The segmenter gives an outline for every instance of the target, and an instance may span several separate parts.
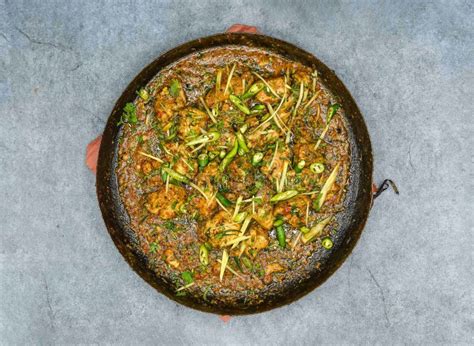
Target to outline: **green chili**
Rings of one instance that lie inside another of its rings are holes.
[[[251,108],[250,113],[253,114],[257,114],[261,112],[266,109],[265,105],[258,104],[256,105],[255,106]]]
[[[225,150],[221,150],[223,151],[220,151],[219,156],[222,160],[226,155],[226,154]]]
[[[142,100],[147,101],[149,98],[149,94],[145,88],[141,88],[143,89],[140,89],[137,93]]]
[[[282,225],[276,227],[276,231],[279,244],[281,248],[285,248],[286,246],[286,238],[285,231]]]
[[[264,154],[262,152],[258,152],[254,154],[252,158],[252,164],[253,166],[257,166],[262,160],[264,156]]]
[[[278,193],[271,198],[270,201],[271,202],[277,202],[287,200],[292,198],[298,195],[298,191],[294,190],[289,190],[284,192]]]
[[[213,131],[214,132],[209,132],[208,134],[200,136],[186,143],[187,146],[192,146],[198,144],[206,143],[215,141],[220,138],[220,133]]]
[[[218,199],[220,203],[226,207],[229,207],[233,205],[234,204],[223,195],[219,192],[217,192],[216,197]]]
[[[207,154],[203,153],[203,154],[198,155],[198,163],[199,167],[204,168],[209,162],[209,156]]]
[[[318,174],[322,173],[325,169],[325,167],[323,163],[321,163],[317,162],[310,165],[310,169],[313,173]]]
[[[239,147],[238,141],[236,140],[235,140],[232,148],[223,159],[219,167],[220,172],[223,172],[237,154]]]
[[[253,84],[241,97],[242,100],[246,100],[254,96],[260,92],[264,87],[264,83],[260,82],[257,82]]]
[[[304,167],[305,167],[305,162],[306,164],[305,160],[301,160],[295,167],[295,172],[297,173],[301,173]]]
[[[301,233],[305,234],[309,232],[310,230],[308,227],[304,226],[300,228]]]
[[[202,244],[199,249],[199,257],[201,264],[206,265],[208,265],[209,261],[208,255],[209,253],[209,251],[205,244]]]
[[[160,170],[160,174],[163,181],[164,182],[166,182],[168,175],[164,170],[165,167],[168,167],[168,165],[169,164],[165,163],[161,166]]]
[[[186,176],[182,175],[171,169],[167,167],[163,167],[163,171],[169,175],[170,177],[171,178],[176,180],[177,181],[185,183],[189,183],[191,181]]]
[[[253,264],[252,263],[246,256],[242,256],[241,258],[241,262],[245,265],[244,266],[251,270],[253,268]]]
[[[244,113],[248,115],[249,113],[250,115],[250,111],[247,106],[243,103],[241,99],[234,95],[230,95],[229,98],[232,103],[239,109]]]
[[[284,222],[283,219],[279,218],[277,218],[274,223],[273,225],[276,227],[283,225]]]
[[[322,239],[322,243],[321,243],[324,248],[327,249],[331,249],[333,246],[333,241],[328,237],[326,237]]]
[[[326,123],[329,123],[334,115],[335,115],[337,111],[341,106],[341,105],[336,103],[330,106],[329,106],[327,114]]]
[[[210,152],[208,155],[209,159],[209,161],[211,161],[216,157],[218,156],[218,153],[214,152]]]

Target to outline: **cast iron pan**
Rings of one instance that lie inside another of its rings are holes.
[[[169,51],[159,57],[140,72],[128,86],[116,103],[105,127],[99,154],[97,174],[97,193],[100,206],[107,228],[116,246],[133,269],[146,281],[160,292],[180,303],[199,310],[222,314],[250,314],[264,311],[293,302],[320,285],[343,263],[354,247],[364,227],[372,202],[372,193],[371,188],[373,167],[371,145],[367,129],[362,116],[350,93],[332,70],[311,54],[289,43],[265,35],[236,33],[224,33],[191,41]],[[285,57],[316,69],[324,84],[338,97],[344,108],[351,149],[351,179],[345,202],[345,210],[337,216],[340,226],[331,251],[315,253],[310,260],[314,264],[314,269],[307,276],[298,278],[288,284],[268,288],[259,301],[222,304],[212,304],[202,298],[189,296],[179,297],[175,296],[175,288],[158,276],[147,266],[148,260],[139,250],[138,242],[133,231],[129,228],[129,219],[119,196],[117,180],[115,172],[121,128],[117,126],[125,104],[135,99],[137,90],[144,86],[163,68],[188,55],[197,51],[227,45],[258,47],[275,52]],[[320,262],[319,269],[315,262]]]

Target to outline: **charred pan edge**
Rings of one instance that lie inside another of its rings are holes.
[[[263,35],[236,33],[225,33],[202,38],[188,42],[163,54],[142,70],[127,87],[116,103],[105,127],[99,154],[97,174],[97,194],[101,211],[108,231],[117,248],[132,268],[153,287],[173,300],[192,308],[213,313],[238,315],[262,312],[291,303],[318,287],[334,273],[349,255],[356,244],[364,227],[370,210],[372,199],[371,187],[373,163],[370,139],[364,120],[352,96],[334,72],[313,55],[285,41]],[[351,179],[345,202],[346,209],[337,217],[341,227],[334,241],[335,245],[328,256],[318,259],[321,263],[321,268],[312,270],[308,277],[268,291],[261,301],[251,305],[211,305],[203,300],[195,297],[177,297],[172,286],[147,267],[148,259],[137,250],[138,244],[135,234],[129,227],[129,219],[120,198],[115,170],[118,151],[118,141],[120,137],[120,129],[117,125],[125,104],[134,100],[136,90],[145,85],[160,71],[165,67],[188,55],[198,51],[227,45],[249,46],[270,50],[287,58],[317,69],[325,85],[341,102],[345,111],[345,122],[348,130],[351,153]]]

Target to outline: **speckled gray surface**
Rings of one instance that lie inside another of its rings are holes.
[[[373,2],[363,1],[291,2],[234,1],[230,3],[199,1],[147,1],[135,2],[0,1],[0,333],[0,344],[24,343],[221,344],[462,343],[472,343],[474,334],[472,285],[473,221],[473,96],[474,72],[473,1],[402,2],[398,1]],[[396,180],[402,193],[398,197],[389,192],[378,198],[362,237],[351,257],[322,287],[292,305],[263,314],[234,318],[225,325],[218,317],[184,308],[156,293],[130,269],[115,248],[103,224],[95,196],[94,177],[84,165],[85,145],[102,131],[106,119],[117,97],[137,72],[161,52],[193,38],[219,32],[236,22],[258,25],[264,33],[288,40],[314,53],[335,70],[353,94],[366,118],[374,149],[376,182],[387,176]]]

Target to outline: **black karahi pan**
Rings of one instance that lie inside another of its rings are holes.
[[[146,281],[160,292],[180,303],[199,310],[222,314],[247,314],[260,312],[291,303],[319,286],[333,273],[337,270],[351,252],[359,238],[367,219],[372,202],[372,175],[373,165],[371,144],[364,120],[352,96],[334,72],[313,55],[287,42],[260,34],[223,33],[191,41],[169,51],[159,57],[141,71],[127,87],[118,100],[107,122],[100,147],[97,174],[97,195],[104,220],[108,230],[116,246],[131,267]],[[351,150],[351,177],[345,201],[345,209],[337,217],[340,227],[334,240],[334,246],[331,251],[325,251],[314,253],[310,260],[315,266],[309,276],[297,278],[290,283],[269,287],[258,301],[244,301],[226,304],[212,304],[203,298],[190,296],[176,296],[174,287],[158,276],[147,265],[148,259],[139,249],[138,240],[129,225],[129,218],[120,198],[115,170],[117,161],[119,139],[121,135],[121,128],[117,126],[125,104],[135,99],[137,90],[144,86],[159,72],[165,67],[194,52],[228,45],[257,47],[269,50],[317,70],[319,77],[328,89],[338,98],[344,109]]]

